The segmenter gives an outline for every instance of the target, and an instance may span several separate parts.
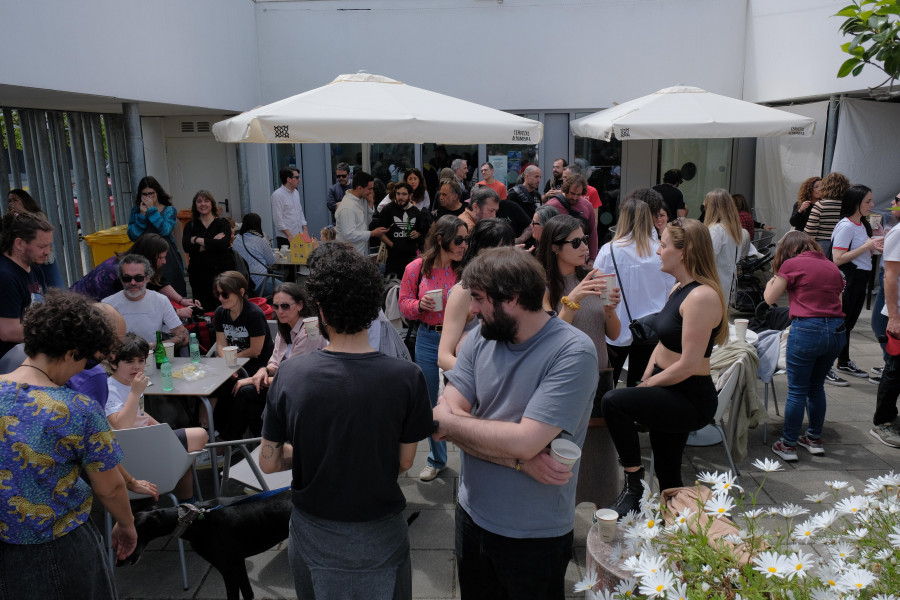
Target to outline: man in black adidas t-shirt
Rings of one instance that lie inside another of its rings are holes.
[[[406,267],[416,256],[417,250],[422,250],[429,223],[427,217],[411,202],[412,188],[408,183],[397,183],[391,194],[391,202],[375,215],[369,225],[370,231],[382,226],[388,229],[387,233],[381,235],[380,238],[388,247],[387,261],[385,267],[385,275],[395,274],[398,278],[402,278]]]

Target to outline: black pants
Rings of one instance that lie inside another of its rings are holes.
[[[606,394],[601,404],[607,427],[615,445],[623,467],[636,467],[641,465],[640,443],[636,423],[640,423],[649,429],[651,445],[654,455],[656,475],[659,481],[660,490],[682,486],[681,469],[683,450],[689,433],[710,423],[717,407],[717,395],[711,376],[693,376],[677,384],[666,387],[647,387],[616,389]],[[660,370],[655,366],[654,374]]]
[[[893,422],[898,415],[897,400],[900,395],[900,356],[889,356],[888,360],[885,365],[877,391],[876,400],[876,409],[873,418],[874,425]]]
[[[629,361],[629,368],[626,383],[627,387],[635,387],[642,378],[654,349],[656,345],[650,344],[635,344],[628,346],[618,346],[608,345],[610,366],[614,368],[613,375],[613,381],[617,383],[626,359]]]
[[[871,275],[870,271],[851,267],[842,269],[846,279],[846,284],[842,296],[842,309],[845,314],[845,322],[847,341],[838,358],[838,364],[844,365],[850,360],[849,351],[850,334],[858,319],[864,305],[866,288]]]

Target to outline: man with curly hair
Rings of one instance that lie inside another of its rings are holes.
[[[411,467],[418,442],[432,433],[432,419],[425,378],[415,363],[387,356],[372,349],[366,329],[377,316],[381,303],[382,279],[376,267],[348,244],[329,242],[315,250],[310,257],[307,289],[318,316],[320,332],[331,342],[327,348],[285,360],[270,386],[262,433],[260,465],[265,473],[292,469],[293,509],[291,518],[289,556],[298,598],[361,597],[386,600],[412,597],[411,570],[407,525],[402,513],[406,503],[396,477]]]

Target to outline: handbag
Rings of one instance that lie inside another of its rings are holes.
[[[420,322],[416,320],[411,320],[407,319],[407,329],[406,334],[404,337],[404,343],[409,353],[411,361],[415,361],[415,350],[417,338],[417,333]],[[418,296],[418,289],[423,276],[421,264],[420,264],[419,272],[417,277],[415,295]]]
[[[388,255],[388,248],[385,242],[382,241],[380,245],[376,259],[376,264],[381,265],[385,265],[387,261]]]
[[[659,337],[654,325],[657,313],[652,313],[636,319],[632,318],[628,305],[622,280],[619,274],[614,252],[614,243],[610,241],[610,252],[620,289],[620,291],[629,321],[628,327],[633,336],[632,345],[654,345],[659,342]]]

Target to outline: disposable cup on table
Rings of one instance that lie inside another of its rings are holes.
[[[740,341],[746,341],[746,338],[749,321],[748,319],[736,319],[734,323],[735,335],[736,339]]]
[[[615,510],[605,508],[595,511],[594,520],[598,527],[598,531],[602,542],[608,543],[612,542],[616,536],[617,523],[619,516]]]
[[[165,349],[166,355],[170,362],[174,360],[175,354],[174,355],[175,346],[174,342],[162,342]]]
[[[237,366],[237,354],[238,350],[237,346],[225,346],[223,350],[225,362],[227,367],[232,367],[232,368]]]

